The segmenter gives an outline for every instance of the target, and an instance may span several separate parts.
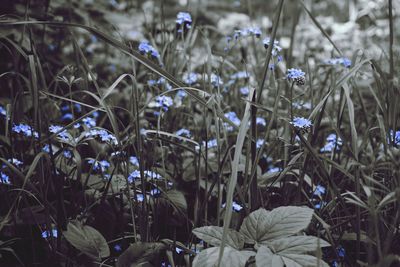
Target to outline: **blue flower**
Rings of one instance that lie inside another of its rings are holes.
[[[72,158],[72,154],[70,150],[64,150],[63,152],[63,156],[68,159],[71,159]]]
[[[305,83],[305,73],[300,69],[299,69],[292,68],[287,70],[287,76],[286,74],[287,79],[295,82],[297,86],[298,85],[304,85]]]
[[[36,138],[38,138],[39,137],[37,132],[33,130],[34,129],[30,126],[22,123],[18,125],[13,124],[12,131],[17,133],[22,134],[27,137],[31,137],[32,135]]]
[[[324,201],[318,201],[314,206],[315,209],[320,209],[324,207],[324,205],[325,207],[327,203]]]
[[[277,173],[282,171],[282,168],[278,167],[272,167],[266,172],[269,173]]]
[[[144,195],[142,194],[136,194],[137,201],[139,202],[143,202],[144,200]]]
[[[192,19],[190,14],[186,12],[179,12],[177,15],[176,23],[178,26],[185,25],[186,28],[189,29],[191,28]],[[182,32],[181,28],[178,32]]]
[[[64,131],[62,126],[54,125],[50,125],[49,127],[49,131],[52,133],[56,134],[57,132],[57,136],[61,139],[64,140],[68,140],[69,138],[69,136],[66,130],[64,128]]]
[[[149,178],[156,179],[163,179],[163,177],[159,174],[155,172],[147,170],[145,170],[144,173],[144,175],[148,176]]]
[[[294,102],[293,105],[294,108],[299,109],[303,109],[310,110],[311,108],[311,103],[309,102]]]
[[[338,255],[339,257],[344,258],[346,253],[345,254],[345,249],[341,246],[340,245],[337,249]]]
[[[138,158],[134,156],[130,156],[129,159],[129,160],[132,165],[139,166],[139,162]]]
[[[57,230],[55,229],[50,230],[52,231],[43,231],[42,233],[42,237],[45,239],[52,237],[56,238],[58,234]]]
[[[301,117],[295,117],[292,122],[289,122],[295,127],[301,129],[306,129],[311,127],[312,126],[312,122],[309,120],[305,118]]]
[[[62,121],[66,121],[73,120],[73,116],[72,113],[65,113],[61,118]]]
[[[326,139],[327,142],[324,147],[319,150],[322,152],[332,152],[335,148],[335,146],[337,150],[341,150],[340,149],[343,143],[341,138],[339,137],[334,133],[333,133],[329,135],[328,136]]]
[[[83,112],[82,111],[82,107],[81,104],[77,103],[74,103],[75,111],[79,113]]]
[[[0,172],[1,179],[1,183],[6,184],[11,184],[10,179],[9,181],[9,176],[6,174],[2,172]]]
[[[197,75],[198,77],[197,73],[192,72],[190,73],[185,73],[183,76],[183,80],[186,84],[191,85],[195,84],[197,81]]]
[[[262,139],[258,139],[256,142],[256,147],[259,148],[263,145],[265,141]]]
[[[233,200],[232,206],[232,210],[239,212],[240,211],[244,208],[239,204],[234,201]],[[226,205],[226,203],[222,204],[222,205],[223,209]]]
[[[139,170],[134,170],[134,171],[130,173],[128,177],[128,181],[131,183],[135,181],[137,177],[138,178],[142,177],[140,175],[140,174]]]
[[[48,153],[50,153],[50,148],[49,144],[45,144],[47,145],[43,146],[42,151]]]
[[[262,33],[260,28],[258,27],[251,27],[247,29],[248,34],[252,34],[256,36],[257,38],[261,37],[261,35]]]
[[[9,162],[14,165],[18,167],[19,167],[24,164],[22,163],[24,162],[17,160],[19,159],[11,158],[13,159],[8,159],[8,163]]]
[[[351,60],[345,57],[341,57],[339,58],[335,58],[329,59],[325,61],[325,64],[332,65],[342,65],[347,68],[350,68],[352,64]]]
[[[314,196],[318,196],[320,197],[326,193],[326,188],[321,185],[317,185],[313,193]]]
[[[280,51],[283,49],[279,46],[279,41],[274,40],[274,43],[271,54],[273,55],[271,56],[278,56]],[[263,39],[263,43],[265,48],[268,49],[269,45],[270,47],[271,39],[268,37],[267,37]]]
[[[211,84],[215,87],[217,87],[223,85],[223,80],[217,75],[213,73],[211,73],[211,77],[210,78]]]
[[[6,109],[2,106],[0,104],[0,115],[6,116]]]
[[[93,170],[96,171],[100,171],[104,172],[110,167],[110,163],[109,162],[105,160],[97,161],[93,159],[89,159],[88,162],[89,164],[93,165]]]
[[[239,79],[248,79],[249,77],[248,73],[245,71],[240,71],[236,73],[235,73],[229,77],[232,79],[238,80]]]
[[[90,117],[86,117],[82,119],[82,122],[89,128],[95,127],[96,125],[96,120],[94,118]]]
[[[259,125],[266,126],[266,120],[264,118],[258,117],[256,119],[256,124]]]
[[[179,253],[183,252],[183,249],[182,249],[178,247],[176,247],[175,250],[177,254],[181,254]]]
[[[231,111],[232,112],[228,112],[224,114],[225,117],[231,121],[233,121],[231,122],[237,126],[239,126],[241,122],[241,120],[240,120],[235,112]]]
[[[191,132],[188,130],[183,128],[175,132],[176,135],[181,136],[185,136],[190,138],[191,136]]]
[[[85,133],[85,137],[94,137],[92,138],[99,137],[103,143],[104,142],[105,142],[116,145],[117,144],[117,140],[115,136],[107,132],[106,130],[102,129],[93,129],[93,128],[89,130],[91,131]]]
[[[155,196],[160,194],[161,193],[159,189],[153,189],[151,190],[150,191],[150,195]]]
[[[173,105],[173,101],[171,97],[163,95],[161,96],[157,96],[156,99],[157,103],[158,101],[159,107],[163,107],[165,109],[163,110],[168,110],[168,106],[169,107]]]
[[[114,250],[118,252],[122,251],[122,248],[120,244],[115,244],[114,246]]]
[[[249,93],[249,89],[246,85],[245,87],[241,87],[240,89],[240,93],[243,95],[247,96]]]
[[[138,49],[141,53],[146,55],[150,55],[154,58],[159,58],[160,56],[160,55],[156,49],[146,41],[144,41],[139,44]]]
[[[391,140],[388,140],[388,144],[392,143],[391,142],[392,138],[394,141],[394,145],[399,145],[400,143],[400,131],[396,131],[390,130],[389,134],[391,139]]]

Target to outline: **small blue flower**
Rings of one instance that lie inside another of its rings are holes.
[[[14,165],[18,167],[22,166],[23,164],[23,162],[18,160],[19,159],[11,158],[13,159],[8,159],[8,163],[9,162]]]
[[[321,185],[317,185],[313,193],[314,196],[318,196],[320,197],[326,193],[326,188]]]
[[[352,64],[351,60],[345,57],[340,57],[342,58],[335,58],[329,59],[325,61],[325,64],[332,65],[342,65],[347,68],[350,68]]]
[[[213,73],[212,72],[210,79],[211,83],[214,87],[218,87],[223,85],[223,81],[222,78],[217,75]]]
[[[274,44],[272,50],[272,56],[279,56],[279,52],[280,53],[282,49],[279,45],[279,41],[274,40]],[[271,39],[268,37],[267,37],[263,39],[263,43],[265,48],[268,49],[269,45],[270,47]]]
[[[42,149],[43,152],[50,153],[50,148],[49,144],[46,144]]]
[[[96,171],[100,171],[104,172],[111,166],[109,162],[105,160],[97,161],[93,159],[89,159],[88,162],[89,164],[93,165],[93,170]]]
[[[155,188],[155,189],[150,190],[150,195],[155,196],[159,195],[161,192],[159,189]]]
[[[138,158],[134,156],[130,156],[129,159],[130,163],[135,166],[139,166],[139,162]]]
[[[338,255],[339,257],[344,258],[346,253],[345,254],[345,249],[341,246],[340,245],[337,249]]]
[[[115,145],[117,145],[117,140],[115,136],[107,132],[106,130],[102,129],[95,129],[93,128],[89,130],[91,131],[85,133],[85,137],[94,137],[92,138],[98,137],[100,138],[102,142],[106,142]]]
[[[187,29],[190,29],[191,27],[192,19],[190,14],[186,12],[179,12],[177,15],[176,23],[178,26],[185,25]]]
[[[144,195],[142,194],[136,194],[137,201],[139,202],[143,202],[144,200]]]
[[[234,74],[230,76],[230,78],[235,80],[242,79],[248,79],[249,77],[248,73],[245,71],[240,71],[236,73],[234,73]]]
[[[122,248],[120,244],[115,244],[114,246],[114,250],[118,252],[122,251]]]
[[[27,137],[31,137],[32,135],[36,138],[40,137],[39,136],[37,132],[33,130],[34,129],[30,126],[22,123],[18,125],[13,124],[12,131],[18,133],[22,134]]]
[[[183,128],[175,132],[176,135],[181,136],[185,136],[190,138],[191,136],[191,132],[188,130]]]
[[[63,156],[68,159],[71,159],[72,157],[72,152],[69,150],[64,150],[63,152]]]
[[[327,142],[324,147],[319,150],[322,152],[332,152],[335,148],[335,146],[337,150],[341,150],[340,149],[343,143],[341,138],[339,137],[334,133],[333,133],[329,135],[328,136],[326,139]]]
[[[11,184],[10,180],[8,179],[10,179],[8,175],[2,172],[0,172],[1,179],[1,183],[6,184]]]
[[[312,126],[312,122],[309,120],[305,118],[301,117],[295,117],[292,122],[289,122],[295,127],[301,129],[306,129],[311,127]]]
[[[2,106],[0,104],[0,115],[5,116],[6,116],[6,109]]]
[[[241,211],[243,208],[241,205],[234,201],[233,200],[232,206],[232,210],[233,210],[237,212]],[[222,204],[222,205],[223,209],[226,205],[226,203]]]
[[[393,140],[394,138],[394,145],[399,145],[400,143],[400,131],[396,131],[390,130],[389,134],[391,139],[391,140],[390,140],[388,140],[388,144],[392,143],[391,142],[392,139]]]
[[[245,87],[241,87],[240,89],[240,93],[243,95],[247,96],[248,95],[250,91],[248,87],[246,85]]]
[[[96,120],[94,118],[90,117],[86,117],[82,119],[82,122],[89,128],[95,127],[96,125]]]
[[[258,117],[256,119],[256,124],[259,125],[266,126],[266,120],[264,118]]]
[[[168,110],[168,106],[169,107],[173,105],[173,101],[171,97],[163,95],[156,97],[156,101],[157,101],[159,105],[157,106],[162,107],[164,108],[164,110]]]
[[[64,131],[62,126],[54,125],[50,125],[49,127],[49,131],[54,134],[57,133],[57,135],[60,139],[64,140],[68,140],[69,138],[69,136],[66,130],[64,128]]]
[[[265,141],[263,140],[265,139],[258,139],[256,142],[256,147],[259,148],[263,145]]]
[[[73,116],[72,113],[65,113],[61,118],[62,121],[68,121],[73,120]]]
[[[163,177],[159,174],[155,172],[147,170],[145,170],[144,173],[144,175],[148,176],[149,178],[156,179],[163,179]]]
[[[43,231],[42,233],[42,237],[45,239],[52,237],[57,238],[58,233],[56,229],[52,229],[51,231]]]
[[[228,112],[224,114],[225,117],[231,121],[233,121],[231,122],[237,126],[239,126],[241,122],[241,120],[240,120],[235,112],[231,111],[232,112]]]
[[[159,58],[160,56],[160,55],[156,49],[146,41],[144,41],[139,44],[138,49],[141,53],[146,55],[150,55],[154,58]]]
[[[192,72],[190,73],[185,73],[183,76],[183,80],[186,84],[191,85],[195,84],[197,81],[197,77],[198,77],[197,73]]]
[[[304,85],[305,83],[305,73],[300,69],[299,69],[292,68],[287,70],[287,76],[286,74],[287,79],[295,82],[297,86],[298,85]]]
[[[257,38],[261,37],[261,35],[262,33],[260,28],[258,27],[252,27],[247,29],[248,34],[252,34],[256,36]]]
[[[278,167],[272,167],[266,172],[269,173],[277,173],[282,171],[282,168]]]
[[[132,183],[137,179],[135,178],[139,178],[141,177],[140,174],[139,170],[135,170],[129,174],[128,179],[129,182]]]
[[[177,254],[181,254],[179,253],[183,252],[183,249],[182,249],[178,247],[176,247],[175,250]]]
[[[75,111],[79,113],[83,112],[82,111],[82,107],[81,104],[77,103],[74,103]]]

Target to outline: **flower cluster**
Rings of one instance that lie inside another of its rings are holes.
[[[329,59],[325,61],[325,64],[332,65],[341,65],[347,68],[350,68],[352,64],[351,60],[345,57],[341,57],[339,58],[335,58]]]
[[[183,80],[186,84],[191,85],[195,84],[197,82],[198,78],[198,74],[193,72],[189,72],[191,73],[185,73],[183,76]]]
[[[57,137],[64,141],[65,141],[69,140],[70,136],[66,130],[64,129],[63,131],[63,127],[58,125],[50,125],[49,127],[49,131],[54,134],[57,134]]]
[[[160,58],[160,55],[156,49],[146,41],[144,41],[139,44],[138,49],[140,53],[146,55],[150,55],[154,58],[156,59]]]
[[[396,131],[390,130],[389,134],[391,139],[389,141],[388,139],[388,144],[392,143],[391,142],[391,140],[394,140],[394,145],[400,145],[400,131]]]
[[[341,138],[339,137],[334,133],[331,134],[330,133],[326,139],[326,143],[323,148],[321,148],[320,152],[332,152],[336,147],[336,150],[340,150],[341,147],[343,143]]]
[[[88,163],[92,165],[94,167],[92,167],[94,171],[99,171],[104,172],[110,167],[110,163],[106,160],[97,161],[93,159],[88,159]]]
[[[293,121],[291,122],[290,123],[295,127],[299,129],[305,130],[311,127],[312,126],[312,122],[309,120],[305,118],[301,117],[294,117]]]
[[[85,133],[85,137],[98,138],[103,142],[109,143],[110,144],[117,145],[117,141],[116,137],[112,134],[111,134],[104,129],[98,129],[92,128],[87,132]]]
[[[287,79],[295,82],[295,84],[301,86],[305,84],[305,73],[300,69],[299,69],[292,68],[287,70],[287,76],[286,74]]]
[[[35,136],[33,137],[37,138],[39,137],[38,132],[36,132],[31,126],[22,123],[18,125],[14,124],[12,128],[12,131],[16,133],[21,134],[27,137],[30,137]]]
[[[147,81],[148,86],[157,86],[155,85],[161,86],[165,86],[165,89],[170,90],[173,88],[164,77],[160,77],[158,80],[154,80],[152,79]]]
[[[176,23],[177,31],[178,33],[182,33],[185,31],[183,30],[188,30],[191,28],[192,20],[191,15],[187,12],[180,12],[177,14]]]
[[[191,132],[188,130],[183,128],[175,132],[176,135],[181,136],[185,136],[189,138],[191,137]]]

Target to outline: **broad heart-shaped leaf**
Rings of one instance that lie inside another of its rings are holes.
[[[257,253],[255,257],[256,261],[256,267],[284,267],[284,263],[280,256],[272,253],[272,251],[266,246],[261,246],[260,248],[259,246]]]
[[[319,238],[312,236],[290,236],[292,237],[287,237],[271,241],[269,245],[271,247],[274,249],[275,253],[280,254],[303,254],[316,251],[318,248],[330,246],[329,243]]]
[[[94,228],[90,226],[84,225],[78,221],[68,222],[67,230],[62,233],[69,243],[70,243],[76,248],[88,256],[94,259],[99,260],[106,257],[110,256],[110,252],[109,247],[106,241],[102,235]]]
[[[174,207],[181,210],[182,211],[186,212],[187,208],[187,202],[182,192],[177,190],[168,190],[170,191],[166,191],[164,196]]]
[[[214,246],[220,246],[221,244],[222,237],[223,233],[223,229],[222,227],[212,226],[204,226],[206,227],[202,227],[194,229],[193,232],[197,237],[203,240],[207,243]],[[243,235],[236,231],[231,229],[228,229],[228,234],[226,238],[226,244],[231,247],[239,250],[243,248],[244,244],[244,239]]]
[[[162,253],[165,253],[166,245],[162,243],[158,242],[138,242],[130,245],[118,258],[116,265],[116,267],[120,267],[143,266],[151,266],[145,264],[152,261],[156,258]]]
[[[252,213],[244,219],[243,223],[239,231],[244,235],[246,242],[251,244],[258,243],[266,243],[273,240],[293,235],[306,228],[312,220],[313,210],[307,207],[286,206],[277,208],[269,212],[263,209],[260,209]]]
[[[230,247],[225,247],[221,262],[221,267],[244,267],[249,257],[254,256],[256,252],[250,251],[240,251]],[[220,247],[214,247],[203,250],[199,253],[195,258],[193,262],[193,267],[213,267],[217,265],[218,261],[219,251]]]
[[[320,259],[318,263],[318,258],[310,255],[292,254],[273,254],[269,248],[265,246],[261,246],[258,250],[255,258],[257,267],[285,267],[283,266],[290,267],[313,267],[318,266],[325,267],[329,267],[329,265]]]

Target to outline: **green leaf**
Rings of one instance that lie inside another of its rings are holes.
[[[266,246],[261,246],[258,250],[256,256],[255,255],[256,263],[256,267],[283,267],[284,265],[283,261],[280,256],[273,254],[271,250]]]
[[[187,202],[183,193],[177,190],[168,190],[170,191],[166,191],[164,195],[165,197],[173,206],[179,210],[186,212],[187,210]]]
[[[78,221],[68,222],[67,230],[62,233],[69,243],[70,243],[76,248],[88,256],[94,259],[99,260],[106,257],[110,256],[110,252],[109,247],[106,241],[102,235],[94,228],[90,226],[84,225]]]
[[[152,266],[147,264],[159,256],[166,248],[165,244],[158,242],[138,242],[130,245],[130,247],[125,250],[118,258],[116,265],[116,267],[121,267],[142,266]]]
[[[244,235],[246,242],[251,244],[258,243],[266,243],[273,240],[293,235],[306,228],[312,220],[313,210],[307,207],[286,206],[277,208],[269,212],[264,209],[260,209],[252,213],[246,218],[245,218],[239,231]]]
[[[194,229],[193,232],[197,237],[203,240],[207,243],[214,246],[220,246],[221,244],[222,237],[223,233],[223,229],[222,227],[212,226],[204,226],[206,227],[202,227]],[[226,240],[226,244],[231,247],[239,250],[243,248],[244,246],[244,239],[243,235],[236,231],[229,228]]]
[[[320,259],[318,261],[318,258],[314,256],[309,255],[289,254],[284,254],[286,255],[281,255],[281,257],[284,262],[286,267],[313,267],[317,266],[324,267],[329,267],[329,265]]]
[[[223,255],[221,261],[221,267],[244,267],[249,257],[254,256],[256,252],[250,251],[241,251],[234,249],[230,247],[225,247]],[[206,267],[215,266],[218,262],[219,251],[220,247],[214,247],[203,250],[199,253],[195,258],[193,262],[193,267]]]
[[[284,267],[282,266],[291,267],[316,267],[314,266],[328,267],[329,265],[320,259],[318,261],[318,258],[310,255],[292,254],[274,254],[269,248],[265,246],[261,246],[258,250],[255,258],[257,267]]]
[[[313,252],[317,250],[322,247],[326,247],[331,245],[329,243],[319,238],[312,236],[290,236],[292,237],[287,237],[271,241],[270,246],[272,246],[276,254],[304,254],[309,252]]]

